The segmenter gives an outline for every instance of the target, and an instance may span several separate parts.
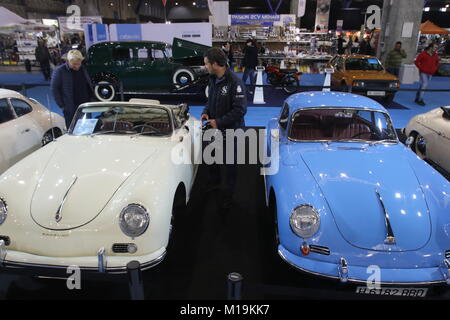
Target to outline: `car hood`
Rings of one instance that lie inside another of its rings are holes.
[[[124,137],[66,137],[65,142],[59,141],[59,145],[53,153],[37,183],[31,201],[31,215],[33,220],[42,227],[54,230],[69,230],[85,225],[97,217],[118,189],[132,174],[139,167],[155,153],[156,149],[146,144],[136,142]],[[56,218],[59,212],[59,219]]]
[[[408,251],[420,249],[429,241],[431,234],[431,222],[425,196],[413,170],[406,159],[408,155],[400,144],[387,146],[379,145],[362,147],[346,146],[340,146],[336,145],[320,150],[307,150],[301,154],[305,162],[318,184],[327,202],[341,235],[355,247],[372,250],[383,251]],[[386,244],[387,235],[386,214],[391,225],[397,244]]]
[[[398,78],[391,74],[385,71],[346,71],[346,76],[354,80],[372,80],[377,81],[375,80],[393,81],[398,80]]]

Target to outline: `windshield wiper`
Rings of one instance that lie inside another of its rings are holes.
[[[90,136],[94,136],[106,134],[119,133],[125,134],[129,134],[134,133],[126,130],[112,130],[110,131],[103,131],[90,134]]]

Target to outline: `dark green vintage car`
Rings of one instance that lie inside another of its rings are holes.
[[[102,101],[112,101],[122,88],[124,92],[176,92],[195,85],[199,93],[203,92],[202,88],[206,87],[208,75],[203,63],[203,54],[210,47],[181,39],[174,38],[172,46],[164,42],[136,41],[102,42],[94,45],[89,48],[86,66],[95,86],[95,96]]]

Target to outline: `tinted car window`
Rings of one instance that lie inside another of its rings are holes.
[[[0,99],[0,123],[4,123],[8,121],[12,120],[15,118],[9,105],[6,99]]]
[[[133,56],[133,50],[128,48],[114,48],[112,52],[112,56],[114,60],[122,61],[131,59]]]
[[[31,112],[32,110],[31,106],[29,104],[22,100],[16,99],[10,99],[11,103],[17,116],[20,117],[25,115]]]
[[[346,70],[355,70],[376,71],[383,71],[383,68],[378,59],[372,58],[374,59],[365,59],[351,58],[346,60]]]
[[[164,52],[162,50],[156,49],[152,49],[152,58],[157,59],[161,59],[165,58]]]

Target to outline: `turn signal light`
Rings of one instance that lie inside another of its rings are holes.
[[[310,249],[309,245],[305,242],[304,242],[301,248],[301,250],[302,254],[306,256],[310,254]]]

